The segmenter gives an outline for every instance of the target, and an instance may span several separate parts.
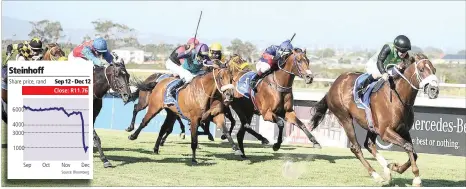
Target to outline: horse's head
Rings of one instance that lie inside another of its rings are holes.
[[[290,55],[284,57],[285,59],[285,63],[284,68],[280,67],[280,69],[285,71],[286,72],[291,74],[296,75],[301,78],[304,79],[306,84],[310,84],[313,82],[314,76],[310,69],[310,64],[309,60],[306,55],[306,50],[303,51],[303,50],[299,48],[295,48]]]
[[[422,54],[423,53],[413,54],[413,57],[410,57],[409,66],[408,64],[404,74],[408,77],[408,79],[413,85],[419,89],[424,89],[424,93],[428,95],[430,99],[434,99],[438,97],[439,91],[439,82],[437,76],[435,75],[436,69],[426,55]]]
[[[212,71],[217,89],[221,92],[224,97],[225,97],[224,104],[228,106],[233,100],[234,92],[234,87],[232,83],[233,82],[233,78],[231,70],[228,68],[221,68],[219,69],[215,69]]]
[[[112,64],[106,68],[106,78],[111,89],[120,95],[124,103],[126,103],[130,97],[131,93],[131,91],[129,85],[129,81],[130,75],[127,71],[124,64],[118,63],[114,63]]]
[[[64,51],[62,50],[58,44],[54,43],[47,45],[47,49],[44,56],[44,60],[50,60],[54,61],[58,60],[60,61],[67,60],[67,58]]]

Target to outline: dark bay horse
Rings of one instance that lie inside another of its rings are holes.
[[[417,156],[413,148],[412,140],[409,131],[411,129],[414,119],[414,113],[412,108],[419,90],[428,89],[423,91],[431,98],[437,98],[438,94],[438,80],[435,74],[436,70],[434,66],[424,54],[416,54],[410,60],[400,63],[401,71],[395,68],[392,69],[398,74],[392,85],[385,85],[370,97],[370,107],[372,111],[373,123],[375,131],[371,131],[368,126],[365,111],[357,107],[352,91],[356,80],[362,73],[344,73],[337,78],[327,93],[323,98],[316,106],[315,113],[311,119],[314,128],[316,128],[323,119],[327,110],[331,111],[338,119],[345,131],[351,144],[350,149],[361,162],[368,171],[371,176],[379,182],[383,179],[375,171],[363,156],[360,146],[357,141],[353,124],[353,119],[363,128],[368,130],[364,146],[378,161],[383,166],[386,179],[391,180],[391,173],[390,169],[401,174],[411,166],[415,177],[413,180],[413,186],[421,186],[421,181],[419,174],[419,170],[416,164]],[[377,135],[381,137],[383,141],[395,144],[405,149],[409,156],[409,160],[405,164],[401,165],[394,163],[388,164],[381,154],[377,152],[375,142]],[[391,88],[395,88],[394,92],[397,94],[391,102]]]
[[[129,79],[130,75],[127,71],[124,64],[119,63],[115,63],[105,67],[95,67],[94,72],[94,78],[93,88],[94,92],[93,107],[93,121],[94,123],[101,110],[103,104],[102,99],[107,92],[111,89],[120,95],[123,101],[127,102],[130,97],[131,93],[129,86]],[[105,156],[101,146],[101,142],[100,138],[94,129],[93,133],[94,145],[98,150],[101,159],[104,164],[105,168],[113,166],[111,164]]]
[[[227,66],[233,74],[233,84],[237,87],[237,82],[241,76],[248,72],[253,71],[247,67],[248,63],[237,54],[233,54],[227,61],[226,67]],[[234,100],[232,103],[238,103],[245,106],[249,106],[253,110],[254,106],[251,101],[236,90],[235,89]],[[268,140],[260,134],[253,130],[251,127],[246,127],[245,130],[262,142],[263,145],[270,144]],[[228,117],[231,123],[229,130],[230,136],[235,126],[236,121],[232,116],[230,108],[226,108],[224,111],[226,116]],[[242,125],[246,124],[249,126],[252,118],[250,119],[241,116],[240,119]],[[221,139],[224,140],[226,139],[226,135],[221,135]],[[205,123],[209,125],[209,122]],[[237,111],[239,110],[235,110],[235,112]]]
[[[197,134],[197,129],[201,122],[212,116],[215,124],[219,127],[223,128],[224,133],[227,133],[229,141],[238,155],[242,155],[232,139],[228,134],[226,127],[224,123],[223,104],[227,105],[231,102],[233,94],[233,88],[231,74],[228,69],[220,69],[216,72],[215,68],[212,72],[208,72],[203,75],[195,77],[191,82],[180,89],[177,100],[177,105],[166,106],[163,102],[167,86],[175,79],[173,77],[161,80],[157,85],[141,85],[137,87],[143,90],[152,90],[149,99],[149,103],[148,110],[140,125],[133,134],[128,137],[131,140],[135,140],[141,131],[148,123],[155,116],[164,108],[167,113],[164,124],[162,126],[155,146],[159,146],[162,136],[172,127],[177,116],[181,116],[189,121],[191,132],[192,164],[197,164],[196,155],[196,149],[198,145]],[[213,109],[209,108],[214,100],[219,100],[223,102],[221,108]],[[154,151],[156,154],[159,150],[154,147]]]
[[[251,89],[249,93],[252,97],[246,97],[241,94],[235,94],[235,100],[230,104],[241,120],[241,127],[237,134],[238,144],[243,154],[244,154],[243,141],[246,130],[252,134],[252,130],[249,126],[254,114],[262,115],[265,121],[276,123],[279,129],[279,133],[277,141],[273,146],[274,152],[281,148],[283,129],[285,125],[285,121],[299,127],[313,143],[315,148],[321,148],[321,146],[307,128],[304,123],[297,118],[293,108],[293,98],[292,87],[295,76],[303,78],[306,84],[311,84],[313,80],[313,75],[309,68],[309,61],[306,55],[306,51],[296,48],[290,54],[283,57],[283,61],[279,61],[278,69],[258,83],[257,89],[257,93],[251,95]],[[246,73],[241,71],[235,79],[237,79]],[[255,137],[259,139],[263,136],[259,134]],[[240,84],[236,80],[235,85]],[[241,156],[246,159],[245,155]]]

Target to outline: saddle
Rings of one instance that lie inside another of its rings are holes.
[[[376,132],[374,127],[372,113],[370,106],[370,98],[372,94],[377,92],[384,86],[385,82],[383,79],[380,79],[371,83],[369,83],[366,87],[367,82],[364,82],[368,79],[366,78],[370,75],[367,73],[363,73],[365,74],[360,75],[355,81],[353,92],[354,101],[356,104],[358,108],[365,110],[366,115],[366,119],[368,123],[368,126],[370,131],[375,133]],[[359,95],[362,94],[361,96]]]

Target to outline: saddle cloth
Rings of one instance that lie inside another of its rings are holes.
[[[361,89],[361,85],[362,85],[369,75],[368,73],[363,73],[365,74],[360,75],[355,81],[353,92],[354,101],[356,104],[358,108],[365,110],[366,116],[366,121],[367,119],[369,129],[373,132],[375,132],[373,121],[372,112],[370,106],[370,98],[373,93],[375,93],[381,89],[385,83],[384,80],[380,79],[377,81],[371,83],[367,86],[365,88]],[[362,99],[359,95],[359,90],[363,90]]]

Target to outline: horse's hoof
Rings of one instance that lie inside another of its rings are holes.
[[[385,181],[378,173],[374,172],[372,172],[371,175],[375,181],[375,182],[379,183],[383,183]]]
[[[281,144],[275,143],[273,146],[273,150],[276,151],[278,151],[280,148]]]
[[[240,156],[245,155],[240,151],[242,150],[236,150],[234,154]]]
[[[198,162],[196,160],[192,160],[191,164],[193,165],[193,166],[198,164]]]
[[[105,161],[107,162],[104,162],[103,166],[104,164],[104,168],[108,168],[113,166],[112,165],[109,161]]]
[[[214,137],[213,136],[209,134],[208,137],[208,138],[210,141],[214,141]]]
[[[422,182],[420,177],[416,177],[413,179],[413,183],[412,186],[415,187],[421,187],[422,186]]]
[[[134,127],[129,127],[125,129],[125,131],[130,132],[134,130]]]
[[[392,178],[391,174],[391,170],[387,167],[385,167],[384,170],[384,176],[385,180],[391,182]]]
[[[248,159],[244,154],[242,155],[241,156],[242,160],[247,160]]]
[[[128,138],[130,140],[134,140],[138,138],[133,136],[134,135],[129,135]]]
[[[154,154],[157,154],[158,156],[159,152],[159,149],[155,149],[153,150]]]
[[[268,145],[269,143],[269,141],[268,140],[264,138],[262,141],[262,145]]]
[[[181,133],[180,136],[180,138],[184,140],[185,138],[185,133]]]
[[[399,167],[400,166],[396,163],[391,163],[387,165],[388,168],[393,171],[397,171]]]
[[[312,145],[314,146],[313,147],[317,149],[322,149],[321,145],[317,143],[316,143]]]
[[[222,135],[221,138],[223,140],[227,139],[228,138],[224,135]]]

